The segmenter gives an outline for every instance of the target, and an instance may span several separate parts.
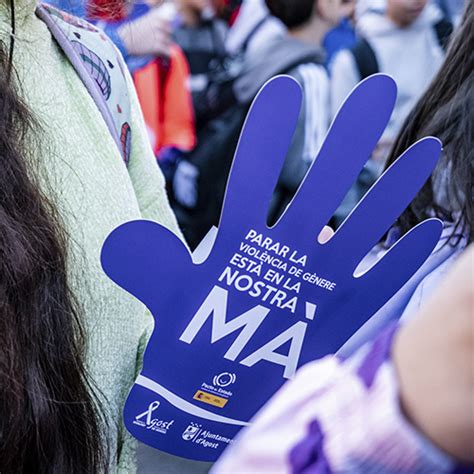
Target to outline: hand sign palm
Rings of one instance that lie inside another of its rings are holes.
[[[230,177],[218,235],[210,254],[204,263],[194,264],[186,247],[176,236],[160,225],[149,221],[128,222],[111,233],[103,248],[102,265],[110,278],[145,304],[155,317],[155,328],[146,350],[142,372],[132,389],[125,408],[125,423],[132,434],[146,443],[174,454],[201,460],[215,460],[236,433],[300,365],[335,351],[408,280],[429,255],[438,239],[441,228],[440,221],[429,220],[416,227],[392,247],[383,259],[363,275],[353,276],[357,265],[390,226],[430,175],[440,153],[440,142],[433,138],[421,140],[406,151],[369,192],[329,242],[319,245],[316,236],[329,219],[363,166],[386,126],[395,101],[396,85],[388,76],[376,75],[360,84],[341,108],[312,167],[286,212],[272,229],[265,224],[268,206],[299,115],[301,89],[291,78],[281,76],[269,82],[254,101],[243,130]]]

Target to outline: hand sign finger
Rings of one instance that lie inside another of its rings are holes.
[[[346,256],[345,262],[350,269],[354,269],[367,252],[374,246],[396,219],[400,215],[429,177],[437,162],[441,151],[441,145],[438,139],[430,138],[425,138],[412,146],[387,170],[348,217],[328,245],[328,251],[337,248],[340,242],[351,240],[351,254]]]
[[[288,77],[280,76],[268,82],[266,86],[259,93],[253,103],[244,125],[230,174],[219,229],[219,234],[226,234],[231,228],[237,229],[265,222],[270,201],[285,157],[289,148],[296,125],[299,113],[301,101],[301,89],[296,81]],[[253,178],[256,174],[261,178],[257,181]]]
[[[390,77],[382,75],[375,75],[360,83],[342,106],[329,131],[318,155],[291,203],[277,225],[284,232],[291,234],[290,229],[299,228],[298,232],[293,234],[298,241],[293,244],[302,244],[303,240],[314,238],[329,220],[347,192],[371,154],[387,124],[395,102],[396,94],[396,85]]]

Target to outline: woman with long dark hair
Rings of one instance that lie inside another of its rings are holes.
[[[134,91],[130,85],[132,139],[127,172],[119,151],[96,105],[47,27],[35,14],[36,0],[0,0],[0,469],[1,473],[95,473],[120,470],[127,473],[135,470],[133,443],[121,424],[121,410],[128,390],[133,382],[140,359],[140,350],[151,322],[141,304],[114,286],[101,271],[99,258],[102,242],[112,229],[127,220],[145,217],[157,220],[179,234],[164,191],[164,183],[150,148]]]

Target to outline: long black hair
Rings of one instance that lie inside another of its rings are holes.
[[[404,150],[420,138],[430,135],[438,137],[443,142],[443,155],[431,177],[398,220],[398,226],[403,234],[427,217],[434,216],[454,223],[453,231],[448,240],[453,246],[457,243],[461,234],[466,236],[469,242],[473,242],[474,230],[473,201],[474,128],[474,2],[468,0],[461,24],[451,42],[443,65],[427,90],[405,122],[387,161],[388,168]]]
[[[12,65],[14,33],[14,6],[12,1],[12,33],[9,46],[0,40],[0,470],[1,474],[20,473],[97,473],[106,471],[108,463],[103,432],[104,422],[99,404],[86,372],[84,361],[87,340],[82,324],[81,315],[68,283],[66,264],[67,256],[66,236],[54,205],[42,194],[27,163],[38,157],[30,156],[34,151],[28,148],[28,144],[36,129],[31,115],[17,93],[17,83]]]

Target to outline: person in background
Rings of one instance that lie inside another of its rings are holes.
[[[421,307],[426,297],[435,292],[440,280],[466,246],[474,241],[474,213],[472,195],[472,183],[474,179],[474,137],[471,131],[474,127],[472,110],[474,106],[474,98],[471,92],[474,87],[474,55],[470,46],[474,41],[474,5],[471,1],[465,12],[463,22],[453,38],[444,63],[428,89],[405,121],[387,160],[386,169],[409,147],[418,140],[426,136],[437,136],[443,144],[442,155],[431,177],[399,218],[396,225],[381,243],[372,250],[364,264],[366,269],[386,252],[387,248],[394,243],[399,236],[405,234],[426,218],[436,217],[444,221],[445,227],[436,249],[412,279],[352,337],[340,352],[347,356],[391,321],[400,317],[408,318]]]
[[[398,89],[396,104],[388,125],[377,147],[358,180],[336,212],[333,224],[337,227],[344,219],[380,174],[383,168],[389,151],[404,121],[437,72],[444,58],[444,51],[452,29],[451,24],[444,19],[439,9],[427,4],[427,0],[387,0],[385,8],[381,10],[370,8],[357,22],[357,29],[360,39],[352,49],[339,52],[334,59],[331,69],[331,113],[333,117],[347,95],[358,82],[372,74],[379,72],[387,73],[395,79]]]
[[[244,0],[236,17],[230,29],[226,42],[226,48],[229,54],[236,54],[243,51],[250,58],[255,55],[258,56],[263,48],[274,39],[282,36],[286,33],[286,28],[281,21],[270,14],[264,0]]]
[[[432,0],[440,8],[443,13],[453,24],[456,28],[459,25],[465,3],[465,0]]]
[[[266,81],[279,74],[288,74],[298,79],[304,88],[305,102],[302,107],[297,129],[272,204],[270,220],[274,220],[285,207],[310,165],[327,130],[329,118],[329,85],[321,45],[322,37],[341,20],[340,0],[280,0],[268,0],[267,5],[271,13],[288,27],[288,35],[275,37],[264,46],[257,55],[245,57],[241,73],[227,83],[216,96],[226,103],[218,115],[210,120],[205,128],[201,130],[197,148],[178,165],[173,184],[173,207],[191,248],[195,248],[212,227],[218,225],[228,174],[242,126],[252,101]]]
[[[147,127],[149,138],[156,156],[166,176],[172,173],[175,161],[182,153],[192,149],[196,142],[196,132],[191,97],[188,89],[189,67],[182,51],[172,40],[172,22],[176,15],[176,11],[172,3],[155,0],[129,3],[123,0],[90,0],[83,4],[80,10],[67,0],[53,0],[54,5],[69,12],[77,12],[103,30],[120,50],[132,74]]]
[[[86,17],[86,2],[83,0],[52,0],[48,3],[77,17],[84,18]]]
[[[323,40],[323,47],[326,54],[326,59],[325,63],[327,68],[330,69],[330,66],[335,55],[340,51],[344,49],[351,49],[356,43],[357,39],[353,22],[356,2],[355,0],[345,0],[343,2],[344,16],[340,23],[326,34]]]
[[[99,0],[89,0],[87,19],[97,23],[115,43],[124,57],[129,68],[132,73],[154,61],[157,57],[165,59],[169,58],[172,41],[171,34],[172,28],[170,23],[174,16],[175,10],[171,4],[164,4],[159,8],[162,2],[158,0],[147,0],[143,2],[133,2],[129,3],[122,0],[122,7],[119,2],[114,2],[111,9],[107,5],[101,8],[93,5]],[[118,9],[121,14],[116,14]]]
[[[386,0],[356,0],[355,18],[356,22],[365,14],[370,12],[374,12],[383,13],[386,8]]]
[[[229,27],[233,25],[240,12],[242,4],[242,0],[211,0],[211,2],[216,14],[220,19],[224,20]]]
[[[115,1],[112,8],[109,0],[90,0],[88,7],[88,18],[95,20],[97,26],[102,27],[122,53],[132,74],[154,152],[167,180],[172,175],[176,161],[182,153],[192,149],[197,141],[191,97],[188,89],[189,67],[182,51],[172,40],[172,24],[176,17],[176,10],[173,4],[156,0],[148,0],[144,2],[134,2],[128,6],[124,1],[122,6]],[[121,15],[117,14],[117,10],[122,11]]]
[[[429,4],[439,9],[446,19],[452,23],[454,27],[459,26],[465,3],[465,0],[429,0]],[[385,11],[387,0],[357,0],[356,5],[356,18],[360,18],[366,13],[370,11],[375,11],[383,13]]]
[[[169,14],[164,15],[162,11],[154,10],[153,7],[163,2],[159,0],[148,0],[144,2],[134,2],[130,3],[125,0],[52,0],[47,3],[71,14],[88,20],[100,27],[114,42],[124,57],[131,72],[146,65],[155,57],[168,57],[171,43],[171,28],[169,24]],[[141,21],[135,22],[139,17]],[[128,28],[122,28],[126,24]]]
[[[190,71],[189,86],[192,96],[195,111],[199,109],[199,100],[202,94],[208,86],[211,70],[224,60],[226,55],[225,45],[227,26],[224,21],[217,18],[209,0],[177,0],[176,4],[178,12],[178,18],[173,33],[173,39],[182,49],[188,62]]]
[[[303,103],[296,131],[275,191],[269,217],[270,222],[275,222],[289,203],[314,159],[329,127],[330,119],[330,90],[329,80],[325,69],[321,63],[303,61],[286,71],[299,82],[303,89]],[[323,39],[330,30],[341,21],[345,11],[340,0],[304,0],[297,2],[291,2],[284,0],[266,0],[266,4],[270,12],[284,24],[288,33],[282,38],[276,38],[268,44],[261,54],[270,57],[284,53],[283,47],[296,47],[312,49],[319,52],[322,63],[324,56],[322,45]],[[251,75],[246,81],[252,80]]]
[[[444,48],[451,30],[444,22],[439,10],[426,5],[428,0],[388,0],[384,13],[372,10],[362,16],[357,23],[357,31],[362,38],[354,49],[342,51],[335,57],[331,72],[331,102],[332,116],[334,116],[347,95],[358,82],[373,73],[382,72],[391,75],[396,81],[398,88],[398,94],[395,108],[378,152],[379,168],[382,169],[389,150],[400,130],[402,124],[437,72],[444,58]],[[444,32],[437,33],[436,27],[441,21]]]

